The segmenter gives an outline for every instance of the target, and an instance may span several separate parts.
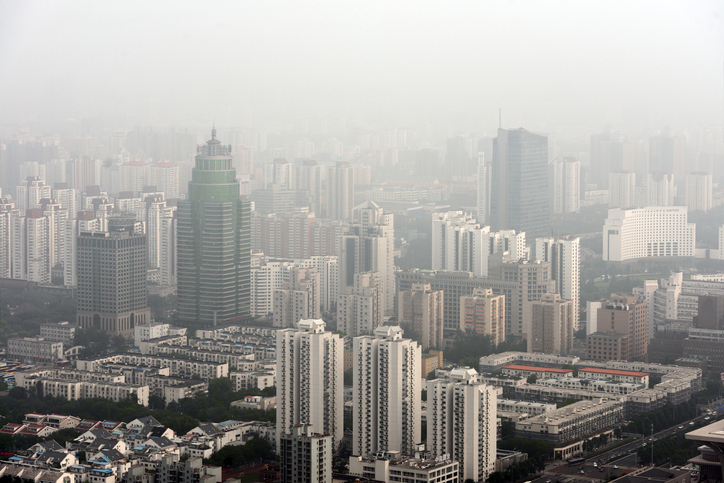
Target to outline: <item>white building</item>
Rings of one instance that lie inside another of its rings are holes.
[[[264,164],[264,189],[268,189],[272,184],[285,187],[287,189],[293,189],[292,178],[292,165],[286,159],[280,158],[281,159],[276,159],[271,163]]]
[[[77,324],[72,324],[67,321],[60,322],[53,322],[41,324],[40,329],[40,336],[45,339],[55,341],[63,342],[65,347],[71,347],[73,344],[76,332],[78,328]]]
[[[490,232],[490,227],[480,224],[469,214],[458,211],[453,211],[442,213],[435,213],[432,217],[432,270],[463,271],[471,272],[477,276],[488,276],[488,256],[493,253],[505,251],[509,252],[509,258],[514,259],[525,258],[525,233],[517,233],[513,230],[504,230],[497,232]]]
[[[282,434],[280,440],[281,448],[280,457],[281,481],[288,483],[332,483],[333,438],[326,434],[315,433],[312,424],[294,425],[291,433]]]
[[[77,286],[77,264],[78,236],[83,232],[103,231],[104,224],[102,219],[95,218],[92,212],[87,212],[78,213],[77,218],[66,220],[64,225],[65,237],[65,243],[63,257],[64,281],[64,286]]]
[[[609,208],[630,208],[636,206],[636,196],[635,173],[624,171],[609,174]]]
[[[574,330],[578,330],[579,326],[580,278],[580,238],[573,236],[541,238],[536,239],[536,258],[551,263],[551,279],[555,281],[556,288],[555,292],[559,294],[562,299],[573,301],[573,324]]]
[[[676,192],[674,184],[674,175],[667,173],[655,173],[647,175],[646,196],[645,203],[637,205],[642,206],[670,206],[674,205],[674,197]]]
[[[581,196],[580,189],[580,163],[575,158],[569,157],[557,157],[550,165],[552,181],[552,189],[553,201],[552,208],[554,214],[573,213],[580,211],[580,200]]]
[[[496,388],[480,383],[476,370],[468,368],[457,368],[450,372],[450,379],[437,379],[427,382],[428,403],[427,408],[427,449],[439,457],[448,454],[452,460],[456,460],[460,463],[461,480],[486,481],[489,475],[495,471],[495,464],[497,444],[496,438],[497,416],[497,395]]]
[[[9,338],[8,341],[7,355],[9,359],[20,361],[26,363],[44,363],[51,364],[64,358],[63,347],[63,342],[46,340],[42,338]]]
[[[273,299],[275,290],[281,288],[283,283],[289,279],[289,275],[294,265],[289,262],[264,262],[257,268],[252,268],[250,272],[251,284],[251,316],[266,316],[273,313]]]
[[[478,154],[477,181],[477,219],[483,224],[490,224],[490,201],[491,193],[492,171],[492,167],[485,164],[484,153],[480,152]]]
[[[459,473],[460,464],[444,456],[428,460],[417,459],[393,460],[388,457],[375,457],[349,456],[349,474],[359,476],[373,480],[388,482],[408,481],[418,483],[457,483],[461,481]]]
[[[400,327],[380,326],[375,331],[373,336],[365,336],[355,337],[353,341],[353,372],[354,376],[353,389],[353,454],[363,456],[373,455],[380,451],[392,451],[407,455],[414,455],[415,445],[420,442],[421,432],[420,412],[421,404],[421,392],[419,370],[421,359],[421,348],[417,342],[403,338],[403,331]]]
[[[277,454],[281,454],[281,436],[291,434],[294,426],[302,424],[311,424],[321,432],[332,436],[332,446],[336,448],[343,436],[343,376],[344,344],[340,336],[324,330],[326,324],[321,320],[300,320],[297,329],[277,330],[277,359],[276,363],[277,387]]]
[[[27,210],[39,207],[41,199],[50,199],[52,194],[51,187],[45,184],[44,179],[37,176],[28,176],[21,185],[16,187],[16,197],[15,199],[16,205],[22,214]]]
[[[294,265],[304,269],[314,268],[320,276],[320,304],[321,310],[327,312],[331,311],[333,305],[337,302],[337,298],[339,286],[339,265],[337,256],[314,256],[307,259],[295,260]]]
[[[273,317],[274,327],[292,328],[296,322],[302,319],[321,319],[320,298],[320,277],[314,268],[306,269],[294,267],[289,275],[289,280],[285,281],[280,288],[274,290],[273,297]]]
[[[343,227],[343,232],[338,240],[339,246],[339,261],[340,281],[339,294],[354,286],[356,273],[379,272],[383,282],[383,297],[385,313],[391,314],[394,309],[395,283],[394,272],[394,229],[393,214],[384,212],[376,203],[370,201],[354,207],[355,221]]]
[[[378,272],[354,273],[354,284],[343,293],[339,293],[337,299],[337,321],[338,327],[345,335],[353,337],[373,333],[376,328],[384,322],[384,281]]]
[[[693,257],[695,246],[695,224],[687,222],[687,207],[662,207],[658,206],[632,209],[610,209],[603,230],[603,261],[622,261],[640,258],[671,257]]]
[[[170,324],[165,323],[154,323],[154,324],[135,326],[134,329],[134,344],[136,347],[140,346],[141,342],[162,337],[169,335]]]
[[[712,175],[702,172],[695,172],[686,176],[686,188],[685,192],[686,200],[686,206],[689,211],[709,211],[712,207]]]

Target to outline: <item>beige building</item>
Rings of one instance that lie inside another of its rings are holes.
[[[494,344],[499,344],[505,340],[505,295],[494,295],[492,289],[486,288],[478,288],[474,290],[472,295],[460,297],[460,331],[464,333],[472,332],[477,334],[490,335]]]
[[[590,335],[587,341],[587,359],[592,360],[631,360],[644,358],[647,354],[648,342],[648,307],[646,301],[633,294],[612,294],[609,301],[597,311],[597,332]]]
[[[282,284],[282,288],[274,290],[273,299],[273,307],[274,327],[292,328],[301,319],[316,319],[321,318],[320,299],[320,277],[315,269],[307,269],[293,268],[290,274],[290,279]]]
[[[430,284],[413,284],[410,291],[401,291],[399,295],[398,320],[402,326],[410,328],[420,337],[423,350],[431,348],[442,348],[443,340],[443,290],[432,290]]]
[[[528,310],[531,316],[526,319],[527,351],[559,355],[566,355],[570,353],[573,347],[574,327],[574,308],[572,300],[564,300],[557,294],[543,294],[540,301],[529,302]]]

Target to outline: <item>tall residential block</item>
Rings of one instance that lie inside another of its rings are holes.
[[[335,166],[327,168],[327,183],[325,213],[327,218],[334,220],[344,220],[352,217],[354,206],[354,169],[346,162],[337,162]]]
[[[484,152],[478,152],[477,180],[477,202],[476,211],[477,219],[481,224],[490,225],[490,203],[492,184],[492,167],[485,163]]]
[[[702,172],[695,172],[686,176],[685,196],[686,202],[686,206],[689,211],[709,211],[712,207],[712,175]]]
[[[580,163],[574,157],[557,157],[550,165],[552,184],[552,214],[576,213],[580,210],[581,186],[581,176]]]
[[[536,258],[551,264],[551,278],[555,283],[555,290],[562,298],[573,302],[573,320],[574,330],[578,329],[579,325],[580,281],[580,238],[573,236],[564,236],[560,237],[540,238],[536,239]]]
[[[495,471],[495,463],[497,447],[496,433],[497,421],[497,393],[495,388],[479,382],[477,373],[474,369],[459,367],[451,371],[449,379],[436,379],[427,382],[427,450],[438,457],[446,455],[460,463],[461,480],[486,481],[490,474]]]
[[[108,219],[108,232],[84,232],[79,235],[77,245],[77,325],[82,328],[96,328],[114,335],[130,338],[134,336],[134,328],[139,325],[148,325],[151,321],[151,311],[147,304],[146,267],[146,237],[133,216],[119,216]]]
[[[685,174],[686,152],[686,137],[675,135],[666,127],[660,134],[649,137],[649,171],[673,174],[676,180],[684,180]]]
[[[615,172],[609,174],[609,208],[631,208],[636,206],[636,181],[634,172],[623,171]]]
[[[381,326],[374,330],[374,336],[360,336],[353,339],[353,455],[369,456],[381,451],[392,451],[399,452],[403,455],[414,455],[415,445],[421,442],[421,425],[420,421],[421,393],[419,370],[421,359],[421,349],[417,342],[403,338],[403,329],[395,326]]]
[[[337,321],[338,329],[348,336],[353,337],[368,334],[372,334],[377,327],[384,323],[384,284],[379,272],[354,273],[354,283],[352,287],[348,287],[337,295]]]
[[[597,185],[598,189],[609,189],[609,174],[613,172],[622,171],[635,171],[636,163],[636,143],[629,141],[620,132],[613,132],[609,127],[599,134],[595,134],[591,136],[591,167],[592,181]]]
[[[399,292],[398,313],[398,322],[409,329],[420,337],[423,350],[431,348],[441,349],[443,338],[443,290],[432,290],[430,284],[413,284],[410,291],[403,291]]]
[[[289,274],[289,280],[283,283],[281,288],[275,290],[273,296],[273,318],[274,326],[287,328],[292,327],[301,319],[321,319],[320,296],[320,277],[315,269],[309,269],[293,268]]]
[[[177,261],[178,309],[179,319],[185,322],[217,323],[221,324],[250,315],[250,202],[239,199],[240,187],[232,161],[230,148],[220,144],[214,128],[211,139],[199,151],[188,187],[188,199],[178,202],[177,241]]]
[[[481,335],[489,335],[493,343],[496,345],[505,341],[505,295],[494,295],[492,289],[486,288],[476,288],[471,295],[463,296],[460,297],[460,331],[464,333],[473,333]]]
[[[280,454],[282,436],[292,434],[295,426],[302,424],[312,424],[319,432],[332,436],[332,447],[336,448],[343,436],[343,407],[344,403],[343,388],[344,343],[340,336],[325,330],[324,320],[300,320],[296,329],[285,329],[277,331],[276,364],[277,404],[276,438],[277,454]]]
[[[531,302],[528,309],[530,315],[527,319],[525,331],[527,340],[527,352],[561,355],[569,355],[573,345],[574,328],[573,319],[574,308],[572,300],[564,300],[556,293],[551,294],[543,294],[540,300]]]
[[[280,462],[281,481],[291,483],[332,483],[332,469],[333,451],[332,436],[314,432],[314,426],[309,424],[300,424],[293,427],[290,434],[282,434],[281,439],[281,447],[279,452]]]
[[[354,285],[354,277],[355,273],[378,272],[383,281],[383,289],[382,293],[385,313],[394,313],[394,228],[393,215],[389,213],[384,213],[382,208],[374,202],[369,201],[354,208],[355,221],[343,225],[343,230],[339,240],[340,294]]]
[[[493,145],[491,209],[491,224],[494,231],[511,229],[522,232],[533,238],[548,235],[550,228],[550,220],[551,216],[548,166],[548,141],[546,137],[521,128],[509,130],[499,129]]]
[[[311,203],[310,207],[313,213],[318,217],[322,217],[322,167],[316,161],[308,160],[304,160],[300,164],[296,164],[293,168],[293,182],[295,189],[309,192],[309,199]]]

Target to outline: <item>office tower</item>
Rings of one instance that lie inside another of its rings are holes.
[[[398,313],[398,321],[411,332],[416,334],[421,340],[423,351],[432,348],[442,349],[443,336],[443,290],[432,290],[430,284],[413,284],[410,291],[403,291],[399,292]]]
[[[338,329],[348,336],[353,337],[365,334],[372,334],[376,328],[384,322],[384,281],[378,272],[367,272],[365,273],[355,273],[353,278],[354,282],[352,287],[340,288],[337,298],[337,319]]]
[[[232,156],[228,147],[221,145],[213,129],[212,139],[199,149],[188,190],[188,199],[177,203],[177,264],[178,310],[179,319],[184,322],[225,323],[231,320],[250,316],[250,280],[249,267],[251,242],[250,231],[250,203],[239,198],[239,183],[232,165]]]
[[[51,199],[51,187],[45,184],[43,180],[37,177],[27,177],[22,185],[16,187],[16,205],[22,214],[27,210],[33,209],[39,207],[41,199]]]
[[[557,293],[542,294],[540,300],[531,302],[528,309],[530,316],[527,322],[525,330],[527,341],[527,352],[561,355],[571,354],[575,327],[573,315],[575,311],[572,300],[563,300]]]
[[[270,163],[264,164],[264,189],[268,188],[274,184],[289,190],[294,189],[292,181],[292,165],[285,159],[279,158]]]
[[[320,275],[313,269],[293,268],[289,274],[289,280],[285,281],[280,288],[275,290],[273,296],[273,317],[274,327],[292,328],[300,319],[321,319],[320,298]]]
[[[531,239],[549,234],[550,226],[550,198],[548,172],[548,144],[547,137],[531,133],[521,128],[512,130],[498,129],[498,135],[494,141],[494,152],[492,168],[491,229],[496,231],[510,229],[526,233]]]
[[[334,220],[344,220],[352,217],[354,206],[354,169],[346,162],[337,162],[335,166],[327,168],[326,208],[325,212],[326,218]]]
[[[492,172],[491,166],[485,164],[485,160],[484,153],[478,152],[477,180],[477,219],[481,224],[486,225],[490,223],[490,211]]]
[[[461,470],[461,480],[485,481],[495,469],[495,463],[497,447],[496,435],[497,417],[497,394],[495,388],[479,382],[477,373],[474,369],[459,367],[452,370],[449,379],[436,379],[427,382],[428,411],[427,416],[427,450],[437,457],[448,454],[451,459],[459,462]]]
[[[135,326],[150,324],[151,312],[147,304],[146,269],[146,236],[139,233],[142,229],[133,216],[125,215],[110,218],[108,222],[108,232],[84,232],[79,235],[77,245],[77,325],[83,328],[95,327],[112,335],[119,335],[126,338],[133,337]]]
[[[633,208],[636,204],[636,190],[635,173],[631,172],[615,172],[609,174],[609,208]]]
[[[506,334],[519,335],[524,335],[525,303],[539,300],[543,294],[555,292],[555,282],[551,280],[551,263],[538,260],[515,260],[503,259],[498,255],[491,263],[489,278],[486,283],[492,285],[493,290],[505,295],[506,311]]]
[[[525,258],[525,233],[517,233],[513,230],[506,230],[490,233],[490,227],[481,225],[469,214],[458,211],[441,213],[435,213],[432,217],[432,270],[465,271],[471,272],[477,276],[488,276],[488,259],[490,254],[501,252],[509,252],[507,256],[512,259]]]
[[[311,424],[324,434],[332,436],[332,448],[336,449],[343,436],[343,371],[344,343],[340,336],[324,330],[326,324],[321,320],[300,320],[296,329],[283,329],[277,331],[276,363],[277,405],[276,438],[277,454],[281,454],[281,437],[292,433],[293,426],[301,424]]]
[[[320,277],[320,307],[323,312],[331,312],[333,307],[337,303],[339,284],[339,267],[338,258],[334,256],[313,256],[305,259],[295,260],[295,265],[301,268],[315,269]]]
[[[675,189],[674,184],[674,175],[665,173],[651,173],[647,175],[647,184],[646,188],[647,196],[645,203],[637,203],[638,206],[672,206],[674,202]]]
[[[572,301],[573,311],[573,324],[574,330],[578,330],[579,326],[580,280],[580,238],[572,236],[560,236],[562,237],[540,238],[536,239],[536,250],[537,258],[551,264],[550,278],[555,282],[555,290],[563,299]]]
[[[340,281],[340,293],[354,285],[354,273],[378,272],[383,281],[384,313],[392,313],[394,309],[394,232],[393,214],[389,213],[384,213],[382,208],[373,202],[368,201],[356,207],[354,211],[355,220],[345,225],[342,234],[339,239]]]
[[[392,451],[399,452],[403,455],[415,455],[415,445],[421,442],[421,425],[420,420],[421,392],[419,370],[421,359],[421,349],[417,342],[403,338],[403,329],[396,326],[380,326],[375,329],[374,336],[368,335],[353,338],[353,372],[354,376],[353,389],[353,455],[370,456],[382,451]]]
[[[686,206],[689,211],[709,211],[712,207],[712,176],[703,172],[694,172],[686,176],[686,186],[685,190],[686,202]]]
[[[687,207],[647,207],[643,208],[625,210],[621,209],[610,209],[603,230],[603,253],[602,257],[604,261],[622,261],[638,258],[663,257],[694,257],[696,227],[694,223],[687,223]]]
[[[587,337],[587,359],[592,360],[644,360],[647,354],[648,338],[647,324],[648,320],[648,310],[646,301],[633,294],[612,294],[609,301],[597,310],[597,331]]]
[[[311,204],[310,208],[317,217],[322,217],[322,167],[312,160],[304,160],[300,164],[296,164],[293,168],[293,179],[294,187],[298,190],[308,191]]]
[[[659,172],[673,174],[675,179],[680,181],[685,179],[686,144],[686,139],[682,136],[673,135],[667,127],[658,135],[649,137],[649,172]]]
[[[158,192],[164,192],[164,198],[168,200],[171,199],[178,199],[180,196],[180,170],[179,166],[167,160],[163,160],[151,165],[148,169],[148,177],[146,185],[155,186]]]
[[[315,433],[312,424],[301,424],[293,426],[291,434],[284,434],[281,438],[280,465],[281,481],[291,483],[332,483],[332,467],[333,453],[332,436],[325,434]]]
[[[291,213],[270,213],[266,214],[256,211],[252,212],[252,251],[257,252],[263,251],[265,255],[274,258],[286,258],[301,259],[310,257],[314,240],[310,236],[311,226],[315,219],[314,214],[307,211],[299,210]]]
[[[492,344],[499,344],[505,340],[505,295],[494,295],[492,289],[486,288],[476,288],[471,295],[460,296],[460,331],[464,333],[473,333],[481,335],[490,335]]]
[[[581,188],[581,174],[580,163],[573,157],[558,157],[551,163],[550,167],[552,182],[552,212],[555,214],[576,213],[580,210]]]

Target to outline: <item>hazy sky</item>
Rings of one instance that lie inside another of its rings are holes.
[[[498,108],[503,108],[504,126],[546,129],[555,126],[599,126],[637,121],[652,129],[724,123],[724,3],[717,1],[407,1],[87,1],[43,2],[0,0],[0,119],[6,128],[35,120],[102,117],[111,125],[146,123],[188,125],[208,123],[212,118],[225,125],[241,125],[248,110],[254,119],[289,119],[304,115],[340,115],[382,124],[411,125],[428,121],[447,122],[469,129],[492,129],[497,126]]]

